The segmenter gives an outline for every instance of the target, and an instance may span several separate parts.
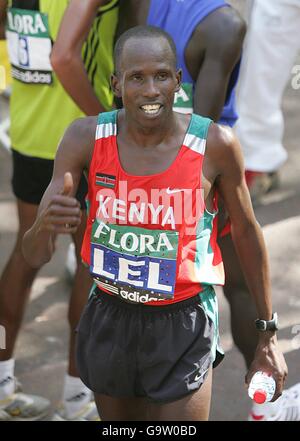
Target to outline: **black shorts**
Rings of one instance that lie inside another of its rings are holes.
[[[212,350],[217,333],[213,321],[206,313],[199,295],[175,304],[162,306],[152,306],[132,304],[94,288],[93,292],[82,314],[77,331],[77,365],[81,379],[93,392],[114,397],[144,397],[154,403],[165,403],[175,401],[199,389],[203,383],[216,356]],[[222,360],[219,356],[215,364]]]
[[[12,149],[13,165],[13,170],[12,185],[14,196],[24,202],[32,204],[39,205],[40,201],[50,182],[52,177],[54,161],[50,160],[23,155]],[[87,191],[87,183],[85,178],[82,174],[81,180],[76,195],[77,200],[80,202],[82,209],[86,210],[85,198]]]

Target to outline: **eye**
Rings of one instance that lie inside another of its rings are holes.
[[[131,77],[132,80],[137,82],[141,82],[143,78],[142,79],[142,75],[138,74],[133,74]]]
[[[168,73],[166,72],[159,72],[156,77],[158,77],[156,78],[160,81],[163,81],[167,79],[168,77]]]

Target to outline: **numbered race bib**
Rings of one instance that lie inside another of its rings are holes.
[[[193,85],[190,83],[182,83],[181,88],[175,95],[174,99],[173,110],[178,112],[181,113],[193,113]]]
[[[136,227],[129,227],[95,221],[92,228],[91,247],[91,272],[98,287],[106,290],[128,302],[141,303],[170,299],[174,297],[176,277],[176,268],[178,245],[178,232],[166,230],[153,230]]]
[[[52,73],[52,68],[50,62],[50,56],[52,44],[49,32],[48,18],[48,14],[43,14],[38,11],[25,10],[14,8],[8,8],[6,36],[8,44],[8,48],[9,56],[12,67],[12,76],[16,79],[24,83],[33,84],[40,84],[49,85],[53,82]]]

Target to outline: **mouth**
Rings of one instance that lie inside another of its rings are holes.
[[[145,113],[149,115],[154,115],[158,114],[163,105],[159,104],[146,104],[141,106],[140,105],[141,110]]]

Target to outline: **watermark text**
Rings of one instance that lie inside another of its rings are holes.
[[[291,73],[295,76],[293,76],[291,84],[293,89],[296,90],[300,89],[300,65],[293,66]]]

